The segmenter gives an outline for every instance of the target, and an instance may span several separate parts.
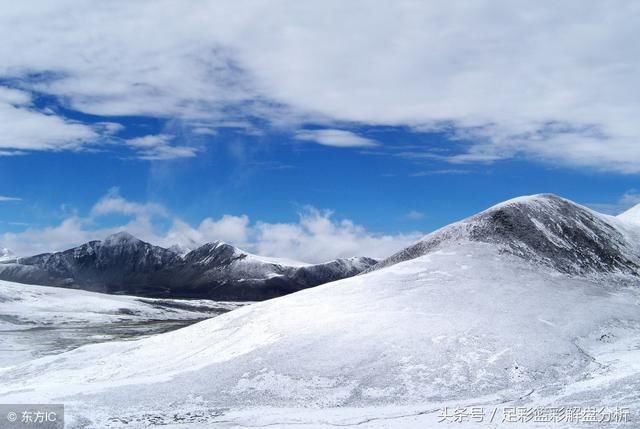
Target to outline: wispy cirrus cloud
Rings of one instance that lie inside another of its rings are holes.
[[[415,210],[410,210],[410,211],[406,213],[405,217],[409,220],[416,221],[421,220],[425,218],[425,214],[422,212]]]
[[[172,144],[173,137],[166,134],[159,134],[157,135],[148,135],[141,137],[126,140],[125,144],[134,150],[136,158],[144,160],[169,160],[183,158],[190,158],[195,157],[198,151],[197,148],[181,145],[176,145]]]
[[[471,170],[459,169],[430,169],[432,170],[427,170],[415,172],[410,174],[411,177],[421,177],[439,175],[462,175],[471,174],[472,172]]]
[[[13,197],[0,195],[0,202],[7,202],[18,201],[22,201],[22,199],[17,197]]]
[[[349,131],[334,129],[319,129],[317,130],[310,130],[298,131],[295,135],[296,140],[308,141],[327,146],[343,148],[359,148],[376,146],[379,144],[373,140],[363,137]]]

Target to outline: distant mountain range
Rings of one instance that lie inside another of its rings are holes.
[[[0,262],[0,280],[39,285],[65,287],[114,294],[125,294],[150,297],[201,298],[220,300],[264,300],[355,275],[374,265],[376,260],[364,257],[341,259],[314,265],[254,255],[222,242],[209,243],[185,254],[178,248],[167,249],[144,242],[125,232],[108,236],[104,241],[92,241],[66,251],[21,258],[9,258]]]

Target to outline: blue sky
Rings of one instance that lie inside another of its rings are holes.
[[[188,142],[202,148],[197,157],[173,160],[151,161],[135,159],[129,150],[117,146],[101,148],[99,152],[40,152],[22,156],[0,158],[0,177],[5,194],[18,197],[22,201],[4,202],[0,216],[3,231],[20,231],[25,225],[42,227],[58,221],[73,212],[88,213],[93,205],[112,188],[119,188],[121,195],[131,201],[159,203],[193,224],[208,216],[219,217],[225,214],[248,214],[251,218],[272,222],[291,222],[296,220],[300,209],[306,205],[335,210],[337,216],[352,219],[372,230],[387,232],[429,231],[506,199],[531,193],[552,192],[588,205],[603,203],[615,204],[622,195],[638,184],[636,176],[597,172],[576,168],[565,168],[519,159],[506,160],[486,165],[451,165],[445,162],[407,159],[396,155],[413,143],[428,140],[431,147],[446,148],[449,143],[444,136],[436,134],[417,134],[397,128],[376,129],[358,128],[357,133],[380,142],[376,148],[338,148],[298,141],[290,135],[266,130],[264,135],[249,135],[240,130],[226,129],[213,136],[204,136]],[[153,120],[140,117],[140,127],[157,127]],[[122,138],[135,136],[130,130]],[[412,211],[424,215],[408,215]]]
[[[611,214],[640,202],[640,128],[638,124],[638,47],[625,42],[639,31],[629,18],[637,8],[631,1],[585,11],[572,1],[550,12],[533,3],[515,9],[509,2],[483,2],[460,9],[448,2],[408,3],[365,8],[364,4],[274,2],[270,8],[258,3],[109,2],[90,4],[63,2],[12,6],[0,13],[0,37],[13,42],[0,47],[0,245],[21,254],[60,249],[125,228],[159,245],[178,243],[189,247],[218,238],[260,253],[314,260],[359,254],[383,257],[430,231],[512,197],[549,191]]]

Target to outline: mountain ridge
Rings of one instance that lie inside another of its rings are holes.
[[[624,275],[640,275],[640,236],[626,237],[619,219],[598,213],[588,208],[552,194],[536,194],[511,199],[493,206],[479,213],[439,229],[425,236],[418,242],[383,260],[364,272],[376,270],[433,252],[447,243],[458,242],[487,242],[497,244],[503,252],[535,261],[540,264],[568,274],[597,275],[604,273],[618,273]]]
[[[50,286],[77,288],[97,292],[155,297],[204,298],[220,300],[261,300],[275,297],[320,284],[354,275],[378,262],[370,258],[342,259],[315,265],[254,255],[220,241],[207,243],[183,255],[176,251],[147,243],[125,232],[110,235],[103,240],[94,240],[64,251],[11,259],[0,263],[0,279],[22,283]]]

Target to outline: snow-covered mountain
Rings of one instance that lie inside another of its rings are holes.
[[[183,255],[173,249],[167,249],[144,242],[125,232],[121,232],[108,237],[103,241],[93,241],[66,251],[10,260],[0,263],[0,279],[10,281],[31,284],[79,288],[91,291],[157,297],[205,298],[219,300],[263,300],[354,275],[375,264],[375,260],[368,258],[343,259],[315,265],[253,255],[222,242],[209,243]]]
[[[490,427],[513,427],[502,420],[508,408],[547,409],[565,407],[627,409],[624,427],[638,427],[640,416],[640,274],[638,270],[640,226],[598,213],[549,194],[511,200],[436,232],[363,274],[250,306],[179,330],[138,341],[94,345],[0,370],[0,396],[4,402],[65,402],[70,427],[140,427],[168,425],[200,429],[217,423],[231,427],[280,427],[286,424],[308,427],[437,427],[444,408],[481,407],[486,424],[495,408],[498,417]],[[592,423],[564,420],[534,427],[593,427]],[[468,419],[455,427],[479,427]]]
[[[622,213],[622,214],[618,215],[618,218],[624,221],[633,223],[640,224],[640,204],[638,204],[633,207]]]
[[[499,204],[465,220],[445,227],[425,237],[417,243],[380,262],[368,270],[375,270],[428,254],[445,247],[471,242],[492,244],[502,253],[513,255],[565,274],[592,276],[613,275],[638,275],[640,267],[640,239],[636,229],[624,226],[634,214],[620,216],[621,223],[615,218],[603,215],[550,193],[518,198]]]

